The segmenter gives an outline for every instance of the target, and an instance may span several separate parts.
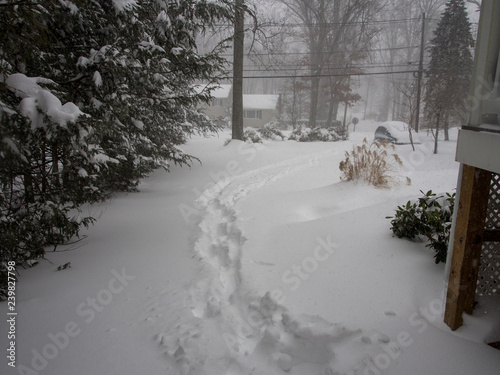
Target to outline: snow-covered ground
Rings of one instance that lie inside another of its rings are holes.
[[[377,123],[359,123],[349,141],[332,143],[305,143],[273,141],[252,145],[234,141],[223,147],[228,134],[192,140],[183,148],[203,161],[188,168],[172,168],[171,174],[159,171],[141,184],[139,193],[120,194],[102,206],[89,208],[99,219],[83,241],[47,255],[47,259],[31,270],[22,270],[16,293],[16,369],[8,367],[4,356],[1,373],[66,375],[111,374],[267,375],[282,374],[499,374],[500,353],[483,342],[500,341],[499,298],[481,299],[473,316],[465,316],[465,325],[454,333],[442,322],[445,266],[434,264],[433,253],[422,243],[393,238],[388,220],[397,205],[420,196],[420,191],[451,192],[457,184],[458,164],[454,161],[456,130],[450,142],[441,142],[438,156],[432,154],[432,138],[421,132],[422,144],[412,153],[410,145],[395,146],[404,163],[399,184],[390,189],[378,189],[361,184],[340,181],[339,163],[353,144],[360,144],[365,136],[371,141]],[[8,353],[7,330],[2,328],[2,349]],[[7,315],[5,302],[2,308],[4,326]],[[56,270],[69,261],[72,266],[60,271]]]

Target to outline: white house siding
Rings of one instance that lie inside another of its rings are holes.
[[[203,111],[210,119],[215,120],[220,118],[224,118],[228,116],[227,109],[229,105],[228,103],[228,99],[227,98],[223,98],[221,99],[216,99],[212,101],[211,105],[209,105],[203,104],[201,107]]]
[[[278,95],[260,95],[256,94],[254,95],[243,95],[244,123],[244,127],[254,127],[258,128],[263,127],[277,117],[278,113],[277,109],[279,97]],[[259,115],[258,118],[254,118],[257,111]]]
[[[279,95],[267,95],[254,94],[250,95],[243,95],[244,123],[244,127],[253,127],[257,128],[262,127],[274,120],[278,114],[278,108]],[[230,116],[231,110],[230,105],[231,85],[220,85],[220,87],[212,91],[212,95],[214,98],[210,104],[202,104],[198,107],[212,120],[219,120]],[[200,90],[205,87],[202,85],[196,85]]]

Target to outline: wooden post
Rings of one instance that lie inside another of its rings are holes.
[[[454,331],[463,324],[462,312],[471,314],[473,309],[484,231],[491,179],[491,172],[487,171],[464,164],[462,174],[454,236],[453,249],[444,320]]]
[[[244,0],[235,0],[235,7],[234,39],[233,46],[233,80],[232,127],[232,139],[239,140],[244,140],[243,101],[243,80],[244,58],[244,33],[245,35],[244,24],[245,13],[244,8]]]

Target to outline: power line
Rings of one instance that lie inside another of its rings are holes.
[[[245,76],[244,79],[276,79],[299,78],[318,78],[339,77],[360,76],[383,75],[403,74],[410,73],[417,73],[419,70],[406,70],[402,71],[382,72],[366,72],[354,73],[332,74],[308,75],[285,75],[263,76]],[[226,77],[231,80],[233,77]]]
[[[353,69],[365,69],[386,68],[386,69],[406,67],[419,64],[416,62],[414,63],[410,63],[392,64],[388,65],[384,64],[364,65],[357,65],[349,67],[326,67],[321,70],[328,71],[339,71]],[[278,68],[258,69],[244,69],[245,72],[287,72],[291,71],[295,72],[306,71],[310,71],[312,67],[293,67],[287,68],[280,65]]]
[[[311,23],[272,23],[262,24],[258,25],[259,28],[290,27],[311,27],[309,26],[317,27],[321,26],[350,25],[360,25],[358,24],[368,25],[388,23],[398,23],[415,22],[421,20],[420,16],[416,18],[392,19],[380,20],[362,21],[338,22]],[[225,24],[216,24],[215,27],[228,27],[231,25]],[[245,24],[245,27],[253,29],[256,26],[253,24]]]
[[[393,24],[413,22],[421,21],[422,17],[413,17],[415,18],[392,19],[382,20],[360,21],[353,21],[344,23],[340,22],[311,23],[303,23],[299,22],[295,23],[268,23],[258,24],[258,28],[294,27],[311,27],[309,26],[317,27],[321,26],[350,25],[356,25],[360,24],[365,25],[389,24]],[[219,28],[228,28],[232,27],[232,24],[216,24],[212,27]],[[255,28],[255,24],[251,23],[245,24],[245,28],[253,30]],[[431,21],[438,22],[441,20],[437,18],[427,18],[426,21]],[[473,22],[469,21],[471,25],[478,25],[478,22]]]
[[[415,49],[421,46],[404,46],[402,47],[381,48],[377,49],[368,49],[361,51],[356,51],[342,50],[330,52],[330,51],[305,52],[288,52],[266,53],[249,53],[248,56],[277,56],[296,55],[329,54],[351,53],[368,52],[374,52],[389,51],[402,50]],[[231,54],[222,54],[219,56],[226,57],[231,57]]]

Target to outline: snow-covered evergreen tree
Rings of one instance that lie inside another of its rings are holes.
[[[178,147],[193,133],[214,131],[216,127],[195,108],[199,100],[209,100],[210,86],[200,93],[192,88],[194,80],[216,83],[226,62],[219,56],[226,46],[221,45],[208,54],[198,55],[195,42],[197,34],[233,18],[234,11],[230,0],[149,0],[51,0],[43,1],[5,0],[0,7],[0,212],[1,251],[0,270],[8,259],[20,263],[43,255],[45,246],[64,243],[77,234],[81,224],[89,225],[93,218],[79,218],[78,211],[82,204],[104,199],[110,190],[134,188],[139,180],[158,167],[168,168],[169,163],[187,164],[193,159]]]
[[[217,128],[195,109],[199,101],[208,97],[208,91],[200,94],[193,90],[192,83],[196,80],[211,82],[218,76],[224,62],[219,56],[224,45],[203,57],[196,52],[195,35],[218,21],[230,18],[233,10],[228,4],[205,1],[156,1],[120,2],[129,6],[117,7],[118,1],[114,1],[115,10],[106,9],[101,3],[87,7],[84,19],[91,19],[91,24],[80,25],[87,48],[80,56],[76,64],[83,78],[72,81],[73,102],[83,103],[85,112],[100,120],[94,127],[93,141],[100,146],[106,155],[118,161],[105,169],[105,187],[127,189],[134,186],[139,179],[159,167],[168,168],[169,162],[184,164],[189,162],[190,156],[184,154],[177,146],[185,142],[186,137],[196,132],[212,131]],[[91,39],[86,38],[84,34],[92,34]]]
[[[473,63],[471,48],[475,45],[471,32],[471,25],[468,18],[464,0],[451,0],[447,2],[446,7],[435,33],[430,50],[431,54],[431,60],[426,74],[425,109],[427,119],[435,129],[435,153],[437,153],[438,135],[441,124],[443,123],[446,131],[450,118],[459,119],[463,116],[464,104],[469,88]]]

